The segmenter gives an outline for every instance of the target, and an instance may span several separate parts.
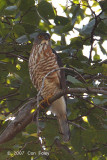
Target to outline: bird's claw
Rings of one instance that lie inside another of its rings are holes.
[[[51,105],[49,101],[49,97],[50,98],[53,96],[51,95],[48,96],[40,102],[39,106],[43,109],[46,108],[43,106],[47,105],[50,106]]]

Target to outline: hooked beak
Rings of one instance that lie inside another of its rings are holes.
[[[42,39],[41,44],[47,44],[48,46],[49,42],[48,40],[43,40]]]
[[[51,41],[49,40],[42,40],[41,43],[41,45],[46,44],[46,45],[50,45],[51,47]]]

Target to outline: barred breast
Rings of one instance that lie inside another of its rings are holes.
[[[29,60],[29,71],[31,80],[35,88],[39,91],[41,89],[44,76],[51,71],[60,67],[58,65],[57,63],[56,56],[52,51],[51,46],[46,44],[41,44],[43,45],[37,45],[32,48],[31,54]],[[59,78],[60,76],[60,71],[58,70],[48,75],[45,79],[44,84],[42,89],[41,94],[43,97],[44,98],[50,95],[54,95],[58,90],[59,92],[60,86]]]
[[[39,92],[42,86],[43,78],[50,72],[55,69],[58,69],[59,67],[57,61],[56,55],[53,52],[50,45],[45,43],[39,45],[35,44],[34,44],[30,55],[29,62],[29,71],[31,80],[35,88],[36,88]],[[69,124],[68,126],[66,110],[66,105],[65,100],[63,95],[62,97],[61,97],[52,103],[52,105],[50,109],[54,115],[55,113],[56,115],[60,126],[60,130],[63,136],[63,140],[66,141],[68,141],[70,137]],[[54,94],[60,90],[60,78],[59,80],[60,75],[60,71],[59,70],[49,74],[47,78],[46,76],[44,83],[43,88],[41,91],[41,96],[45,99],[46,97],[54,95]]]

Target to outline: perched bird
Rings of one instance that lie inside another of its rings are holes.
[[[43,33],[38,33],[38,34],[35,39],[31,52],[29,60],[29,70],[30,78],[35,88],[39,91],[40,91],[42,84],[43,79],[46,74],[55,69],[59,69],[57,68],[61,67],[61,61],[59,57],[55,51],[51,48],[50,37],[51,36],[47,33],[41,32]],[[53,72],[46,77],[44,83],[43,89],[41,91],[41,96],[45,99],[50,96],[54,95],[58,92],[63,88],[65,88],[65,77],[64,72],[63,70],[60,70]],[[63,136],[63,140],[65,141],[69,141],[70,136],[69,125],[68,127],[66,108],[66,104],[64,96],[62,96],[62,97],[53,102],[50,108],[51,112],[56,115],[58,120],[61,132]]]

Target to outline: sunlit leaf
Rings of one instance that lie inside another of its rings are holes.
[[[36,133],[32,133],[34,134],[30,134],[30,136],[37,137],[38,137],[38,134]]]
[[[93,58],[95,60],[100,60],[100,56],[101,55],[95,54]]]
[[[59,1],[54,2],[47,0],[0,0],[0,114],[0,132],[2,133],[12,121],[12,119],[5,121],[8,117],[17,117],[23,110],[30,99],[37,96],[38,92],[31,82],[29,74],[29,67],[28,63],[34,40],[38,33],[39,32],[45,31],[50,34],[52,38],[51,44],[61,58],[64,67],[72,68],[65,71],[66,87],[68,88],[72,88],[72,93],[65,95],[65,99],[67,99],[67,118],[69,119],[70,135],[70,140],[66,144],[63,140],[57,116],[52,114],[47,114],[51,108],[47,107],[43,110],[40,110],[38,114],[36,114],[37,104],[34,104],[30,114],[35,113],[31,123],[30,123],[18,134],[14,138],[0,146],[0,159],[2,160],[6,159],[23,160],[36,159],[41,160],[45,159],[58,160],[94,160],[107,159],[107,116],[106,112],[107,100],[106,92],[107,82],[107,69],[106,58],[104,61],[103,53],[106,57],[107,23],[107,4],[106,0],[102,0],[98,1],[94,0],[90,1],[81,0],[75,0],[63,2]],[[27,116],[24,120],[22,116],[21,122],[16,123],[14,127],[19,127],[28,118]],[[97,91],[103,91],[102,94],[91,92],[91,88]],[[86,93],[75,92],[82,89],[86,89]],[[20,151],[25,153],[22,155],[14,155]],[[61,111],[62,104],[58,108],[54,109]],[[64,74],[58,70],[58,76],[60,81],[59,73]],[[7,154],[9,149],[11,155],[11,156]],[[47,152],[49,155],[42,155]],[[57,7],[59,3],[60,8]],[[55,84],[53,80],[52,85]],[[60,65],[59,60],[58,63]],[[59,82],[58,85],[60,87]]]
[[[17,6],[9,6],[4,10],[13,11],[17,9]]]
[[[0,120],[5,120],[6,118],[4,115],[0,114]]]

